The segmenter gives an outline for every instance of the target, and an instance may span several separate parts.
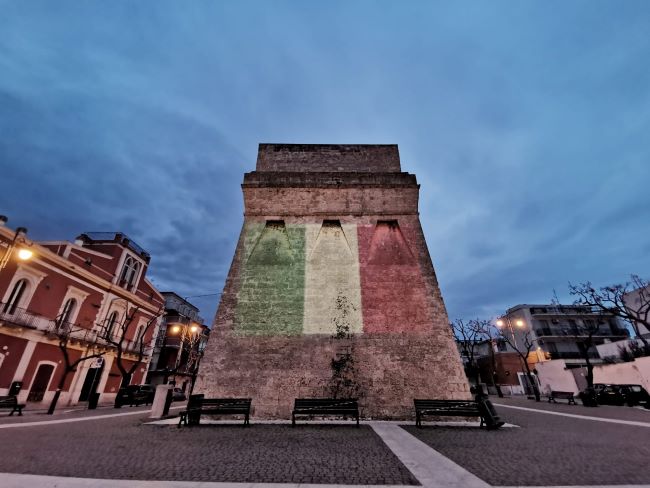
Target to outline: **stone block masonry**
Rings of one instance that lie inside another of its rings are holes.
[[[245,219],[195,390],[210,396],[241,396],[253,398],[253,415],[259,418],[289,418],[294,397],[358,396],[364,416],[374,418],[411,418],[413,398],[469,399],[469,391],[418,216],[418,186],[415,176],[401,171],[397,145],[262,145],[258,153],[257,170],[244,176]]]

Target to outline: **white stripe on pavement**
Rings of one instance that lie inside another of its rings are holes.
[[[316,484],[278,483],[241,483],[194,481],[156,481],[134,480],[117,480],[48,476],[4,473],[0,473],[0,487],[5,488],[24,488],[28,486],[32,488],[130,488],[411,488],[405,485],[350,485]]]
[[[315,484],[263,483],[239,483],[192,481],[155,481],[133,480],[116,480],[49,476],[24,474],[0,473],[0,487],[5,488],[24,488],[28,486],[32,488],[86,488],[90,487],[97,488],[413,488],[407,485],[349,485]],[[650,485],[596,485],[600,488],[650,488]],[[556,486],[550,487],[538,486],[534,488],[593,488],[593,485],[569,485],[567,486]],[[531,488],[520,486],[500,487],[498,488]]]
[[[447,487],[452,488],[483,488],[491,486],[441,454],[397,425],[380,422],[370,422],[371,426],[389,448],[425,488]]]
[[[650,427],[650,422],[632,421],[622,420],[607,418],[574,414],[537,409],[507,405],[493,402],[493,405],[501,407],[533,412],[574,418],[620,424],[645,427]]]
[[[75,422],[86,421],[109,418],[132,415],[141,415],[152,412],[150,408],[149,410],[143,410],[132,412],[126,412],[93,416],[64,419],[59,419],[42,421],[38,421],[18,423],[0,424],[0,429],[7,428],[29,427],[34,426],[40,426],[54,424],[59,424]],[[182,406],[171,407],[170,410],[174,409],[185,408]]]

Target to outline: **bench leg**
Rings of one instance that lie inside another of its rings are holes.
[[[292,427],[295,427],[296,423],[295,422],[295,413],[292,413]]]
[[[420,414],[416,412],[416,427],[421,428],[421,421]]]
[[[356,420],[356,425],[358,428],[360,424],[359,420],[359,416],[357,413]]]

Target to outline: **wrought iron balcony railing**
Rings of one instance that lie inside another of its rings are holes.
[[[14,325],[25,327],[37,330],[46,331],[51,327],[53,320],[23,308],[18,307],[13,304],[9,303],[0,302],[0,321],[2,321]]]

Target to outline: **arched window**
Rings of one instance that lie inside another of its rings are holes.
[[[65,303],[63,310],[60,316],[60,322],[65,323],[70,322],[73,315],[75,311],[77,305],[77,301],[73,298],[69,298]]]
[[[136,331],[136,333],[134,337],[134,342],[138,345],[142,339],[143,341],[143,337],[145,332],[145,327],[144,325],[140,325]]]
[[[130,256],[128,256],[125,260],[123,268],[120,279],[120,286],[124,286],[125,288],[130,289],[134,284],[137,277],[140,265],[135,259]]]
[[[113,332],[113,330],[118,318],[118,313],[117,311],[113,311],[109,316],[106,322],[105,332],[105,336],[106,338],[110,338]]]
[[[27,279],[21,279],[15,283],[14,287],[8,299],[3,308],[3,313],[11,315],[15,313],[16,309],[19,305],[22,298],[27,288],[28,284]]]

